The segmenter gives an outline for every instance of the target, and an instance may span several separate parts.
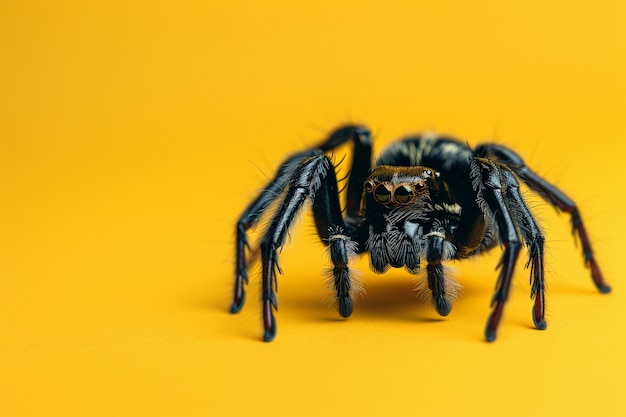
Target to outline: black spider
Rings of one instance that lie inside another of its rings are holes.
[[[482,144],[473,149],[453,138],[424,135],[407,138],[392,144],[381,154],[372,167],[370,130],[362,126],[350,125],[337,129],[319,146],[290,156],[280,167],[275,177],[244,212],[236,226],[236,277],[231,312],[236,313],[242,308],[245,298],[244,283],[248,283],[246,254],[247,240],[246,231],[256,224],[269,206],[275,204],[276,209],[260,242],[262,270],[262,310],[265,341],[271,341],[277,332],[273,310],[277,309],[276,293],[278,265],[277,252],[283,245],[290,226],[307,201],[311,202],[317,231],[322,241],[328,246],[331,263],[332,286],[336,293],[338,312],[343,317],[350,317],[360,287],[350,275],[349,259],[359,253],[369,251],[371,268],[379,274],[391,267],[403,267],[416,274],[422,260],[427,263],[423,289],[429,288],[436,311],[443,316],[450,313],[458,285],[447,273],[442,261],[465,258],[501,245],[503,252],[499,265],[500,271],[485,332],[487,341],[493,341],[508,295],[516,262],[523,245],[528,249],[531,280],[531,295],[534,300],[532,314],[535,328],[545,329],[544,260],[544,235],[519,191],[519,179],[556,208],[570,214],[574,233],[580,238],[585,264],[590,268],[593,282],[601,293],[610,293],[594,257],[590,242],[576,206],[565,194],[530,170],[514,151],[496,144]],[[354,143],[354,155],[347,185],[345,206],[342,211],[335,169],[326,153],[349,141]]]

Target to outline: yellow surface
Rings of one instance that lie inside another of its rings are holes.
[[[3,0],[0,9],[0,416],[219,416],[226,415],[403,416],[611,416],[626,415],[624,251],[624,181],[626,125],[626,9],[623,2],[499,1],[340,2],[150,1],[53,2]],[[415,299],[412,277],[400,269],[381,276],[369,272],[365,257],[359,263],[367,293],[349,320],[341,320],[325,302],[323,273],[328,261],[305,215],[282,254],[277,339],[271,344],[261,343],[258,273],[253,274],[247,305],[239,315],[228,315],[232,284],[234,224],[239,213],[286,155],[318,140],[335,125],[351,121],[367,123],[376,134],[376,150],[405,133],[430,130],[458,135],[472,144],[491,137],[516,149],[537,169],[579,202],[603,269],[614,290],[608,297],[596,293],[569,234],[568,220],[535,198],[532,203],[548,236],[548,331],[532,329],[527,272],[520,267],[497,341],[490,345],[481,339],[496,274],[497,254],[458,264],[465,292],[449,317],[440,319],[428,304]]]

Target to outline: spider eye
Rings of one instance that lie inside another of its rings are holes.
[[[409,186],[405,185],[401,185],[403,186],[398,186],[394,191],[394,197],[397,202],[403,204],[409,203],[412,199],[414,194],[412,189]]]
[[[391,192],[385,185],[381,184],[379,184],[374,190],[373,195],[376,201],[383,204],[388,203],[391,199]]]

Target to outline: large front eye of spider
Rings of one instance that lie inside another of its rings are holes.
[[[373,191],[373,195],[376,201],[382,204],[390,203],[391,199],[391,192],[384,184],[380,184],[375,187]]]
[[[401,204],[406,204],[411,202],[413,198],[414,194],[413,190],[410,186],[406,185],[401,185],[396,187],[394,191],[394,200]]]

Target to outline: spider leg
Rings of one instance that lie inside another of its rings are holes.
[[[328,245],[328,252],[333,266],[330,271],[332,278],[330,285],[336,292],[337,310],[342,317],[347,318],[352,314],[354,301],[364,291],[360,283],[352,278],[348,264],[350,258],[355,257],[357,253],[365,250],[368,227],[362,223],[360,202],[363,191],[363,185],[371,165],[371,138],[369,132],[365,128],[357,127],[351,127],[338,130],[344,135],[354,136],[354,153],[347,188],[345,218],[342,213],[339,197],[339,193],[335,170],[330,170],[325,178],[325,183],[316,194],[313,203],[313,213],[317,231],[324,244]]]
[[[516,186],[517,184],[506,183],[509,178],[502,175],[502,169],[497,162],[481,158],[475,158],[471,161],[472,169],[471,173],[474,187],[477,192],[479,204],[485,213],[493,216],[499,232],[499,236],[504,250],[499,264],[500,272],[491,305],[493,309],[488,319],[485,331],[485,337],[487,341],[495,341],[497,330],[509,293],[516,262],[522,245],[522,238],[519,234],[516,219],[509,208],[504,194],[508,186]]]
[[[483,144],[476,148],[476,155],[478,156],[494,158],[508,166],[532,190],[536,192],[545,200],[558,210],[568,212],[571,218],[572,232],[578,235],[581,243],[584,261],[586,266],[590,269],[593,282],[600,293],[609,293],[612,289],[604,280],[603,275],[595,258],[591,243],[577,206],[566,194],[527,167],[522,158],[511,150],[503,146],[495,144]]]
[[[432,293],[432,301],[438,313],[442,316],[447,316],[452,309],[452,305],[458,294],[459,288],[457,283],[446,276],[444,266],[441,262],[452,258],[455,250],[453,245],[447,241],[443,232],[439,231],[432,231],[426,235],[425,258],[428,263],[427,268],[427,278],[428,286]]]
[[[350,140],[353,140],[353,157],[347,187],[346,196],[347,194],[345,213],[347,222],[354,225],[360,221],[360,213],[361,209],[360,205],[363,189],[363,185],[368,175],[371,166],[372,142],[371,133],[366,127],[355,125],[349,125],[338,129],[332,134],[327,142],[318,147],[325,153]]]
[[[328,251],[333,266],[331,270],[332,278],[331,287],[336,291],[337,308],[340,315],[345,318],[351,315],[355,298],[362,292],[362,287],[351,279],[348,263],[350,258],[355,256],[359,250],[364,250],[365,245],[359,237],[363,227],[354,227],[344,221],[340,204],[336,175],[334,170],[330,168],[323,180],[324,184],[316,191],[312,206],[315,224],[319,235],[323,243],[328,245]],[[355,162],[360,162],[359,154],[355,154]]]
[[[349,317],[352,313],[354,300],[363,290],[362,286],[351,278],[348,263],[350,258],[356,256],[358,244],[345,234],[341,227],[337,226],[329,230],[328,247],[331,260],[333,264],[331,271],[333,279],[331,285],[334,289],[336,293],[337,309],[340,315],[345,318]]]
[[[322,154],[304,159],[293,173],[286,193],[260,244],[262,268],[262,306],[264,333],[264,341],[271,341],[276,335],[276,323],[272,311],[277,309],[276,293],[277,289],[277,272],[280,272],[277,252],[284,244],[287,233],[294,220],[298,215],[306,201],[315,197],[315,193],[323,186],[323,182],[330,172],[334,172],[329,158]]]
[[[248,262],[246,258],[246,248],[250,249],[246,232],[257,224],[270,205],[279,200],[284,193],[294,172],[301,163],[308,158],[320,155],[352,140],[354,144],[354,157],[351,175],[348,184],[348,194],[347,215],[351,218],[357,218],[359,207],[358,207],[362,191],[362,185],[370,166],[371,150],[371,135],[367,128],[356,125],[348,125],[337,129],[322,143],[315,148],[294,154],[285,160],[274,177],[254,201],[250,203],[237,222],[236,231],[236,245],[235,280],[233,296],[233,301],[230,308],[231,313],[237,313],[243,306],[245,299],[245,286],[248,282]]]
[[[246,248],[250,250],[246,232],[251,228],[256,225],[261,217],[270,205],[280,198],[288,184],[294,169],[301,161],[309,157],[319,154],[319,151],[313,150],[296,153],[288,158],[281,166],[276,175],[263,190],[259,195],[246,209],[240,217],[237,223],[236,230],[236,244],[235,281],[233,299],[230,309],[230,313],[237,313],[243,306],[245,299],[245,286],[248,282],[248,263],[246,255]]]
[[[531,296],[534,300],[533,315],[533,321],[536,328],[542,330],[546,329],[547,325],[545,319],[545,294],[544,271],[544,243],[545,239],[542,232],[527,206],[519,190],[517,179],[514,174],[506,169],[502,169],[501,173],[507,185],[505,196],[508,206],[512,208],[510,213],[514,216],[520,232],[529,249],[529,258],[525,266],[531,270]]]

